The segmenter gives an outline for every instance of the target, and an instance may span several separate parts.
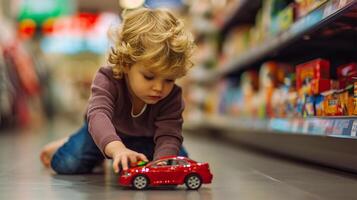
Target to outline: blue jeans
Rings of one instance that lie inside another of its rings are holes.
[[[52,158],[51,163],[51,168],[59,174],[80,174],[91,173],[94,167],[101,163],[105,159],[103,155],[94,142],[89,132],[87,123],[84,124],[77,132],[73,134],[65,144],[56,151]],[[135,137],[125,136],[121,138],[126,147],[134,151],[144,154],[149,160],[153,159],[155,144],[152,137]],[[188,156],[186,151],[182,146],[179,153],[180,156]]]

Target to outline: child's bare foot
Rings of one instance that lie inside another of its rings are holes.
[[[57,150],[60,146],[61,147],[66,141],[67,143],[68,137],[67,137],[49,143],[45,145],[41,151],[40,155],[40,159],[44,166],[46,167],[50,167],[51,160],[53,155]]]

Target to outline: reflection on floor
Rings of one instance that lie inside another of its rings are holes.
[[[227,199],[245,199],[253,200],[258,199],[271,200],[318,199],[356,199],[357,177],[356,175],[293,161],[289,161],[279,158],[256,153],[211,138],[186,134],[185,139],[185,145],[194,160],[209,162],[214,176],[213,183],[209,185],[204,185],[199,191],[187,191],[184,185],[174,189],[160,188],[144,191],[137,191],[117,186],[116,175],[107,169],[106,173],[100,173],[88,175],[66,176],[53,174],[50,170],[43,168],[38,159],[41,146],[51,140],[71,133],[80,126],[62,122],[57,122],[50,126],[36,130],[6,131],[0,132],[0,199],[118,199],[122,200],[131,199],[146,200],[169,199],[175,200],[184,199],[191,200],[200,199],[204,200]]]

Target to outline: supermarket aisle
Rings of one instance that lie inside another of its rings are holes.
[[[77,126],[62,122],[59,122],[48,128],[43,128],[36,130],[28,130],[21,133],[0,134],[0,199],[124,199],[172,199],[176,200],[183,199],[200,199],[205,200],[228,199],[272,199],[276,200],[283,199],[357,199],[355,189],[357,185],[357,175],[350,174],[281,159],[248,151],[210,138],[202,138],[186,134],[185,144],[193,159],[200,161],[209,161],[214,175],[213,184],[205,186],[198,191],[187,191],[183,185],[174,190],[160,189],[145,191],[133,191],[117,186],[115,175],[111,173],[73,176],[64,176],[54,175],[48,170],[41,167],[38,159],[38,155],[41,145],[61,134],[75,130]],[[52,132],[51,136],[47,136],[48,131]]]

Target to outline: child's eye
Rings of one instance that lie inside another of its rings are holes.
[[[171,83],[175,81],[172,79],[166,79],[165,81],[169,83]]]
[[[143,75],[146,80],[153,80],[155,78],[152,76]]]

